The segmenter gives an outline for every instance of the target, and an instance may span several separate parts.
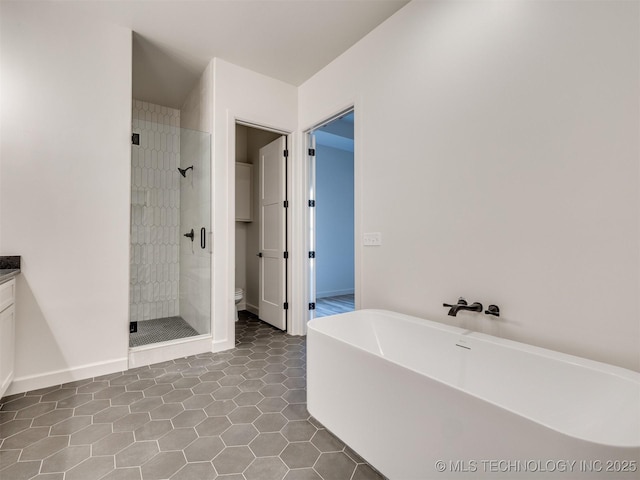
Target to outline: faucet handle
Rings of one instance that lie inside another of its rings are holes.
[[[488,315],[491,315],[499,317],[500,315],[500,310],[498,306],[496,305],[489,305],[488,308],[484,313]]]

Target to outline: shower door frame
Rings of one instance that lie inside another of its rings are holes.
[[[212,245],[213,212],[210,208],[208,218],[208,231],[205,238],[210,276],[209,287],[209,317],[208,322],[209,332],[204,334],[189,337],[185,337],[162,342],[152,343],[128,348],[128,368],[130,369],[162,362],[178,358],[205,353],[212,351],[212,298],[211,285],[213,280]],[[208,179],[209,193],[209,206],[213,195],[212,188],[212,167],[213,135],[208,132],[201,132],[196,130],[178,127],[181,132],[181,140],[183,129],[201,133],[208,136],[208,152],[209,172]],[[129,267],[129,278],[131,278],[131,261]],[[131,171],[133,174],[133,164],[130,160]],[[134,128],[132,120],[132,137]],[[131,242],[131,232],[128,240]],[[180,240],[183,236],[179,232]]]

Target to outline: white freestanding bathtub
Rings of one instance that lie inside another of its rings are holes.
[[[563,478],[640,479],[640,374],[626,369],[387,311],[363,310],[314,320],[308,323],[308,411],[390,480],[423,480],[435,478],[479,478],[514,479]]]

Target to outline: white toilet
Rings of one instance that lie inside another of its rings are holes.
[[[236,323],[238,320],[238,311],[237,307],[238,303],[242,300],[243,296],[243,289],[237,287],[235,290],[235,297],[236,311]]]

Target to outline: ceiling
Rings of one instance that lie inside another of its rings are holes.
[[[211,59],[217,57],[296,86],[300,85],[406,4],[409,0],[166,0],[162,1],[132,0],[54,0],[60,8],[70,9],[95,18],[127,27],[135,31],[133,47],[133,96],[138,99],[175,108],[181,107],[185,98]]]

